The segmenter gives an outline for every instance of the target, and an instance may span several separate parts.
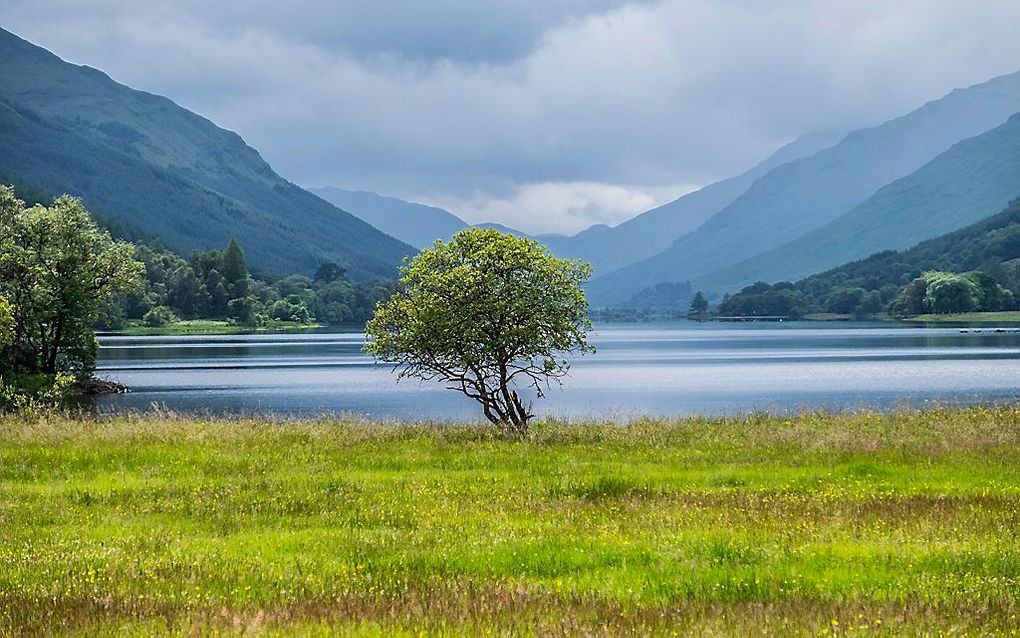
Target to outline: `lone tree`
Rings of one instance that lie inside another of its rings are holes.
[[[587,301],[581,287],[591,275],[591,267],[584,262],[556,258],[539,243],[488,229],[469,228],[456,234],[451,241],[423,250],[401,269],[400,289],[379,306],[365,329],[370,339],[365,349],[378,360],[394,365],[400,376],[440,381],[480,403],[486,419],[512,434],[524,434],[534,413],[517,391],[530,386],[539,398],[553,381],[559,384],[568,371],[567,353],[595,352],[586,339],[591,326]]]
[[[14,372],[45,373],[68,372],[85,378],[93,372],[97,347],[92,326],[103,303],[112,295],[132,291],[136,286],[143,266],[133,259],[133,248],[130,244],[113,241],[107,232],[98,229],[80,200],[67,196],[58,197],[50,208],[40,205],[25,209],[9,187],[0,185],[0,293],[12,304],[13,340],[5,357]]]

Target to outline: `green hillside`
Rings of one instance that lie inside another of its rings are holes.
[[[914,173],[883,188],[866,201],[831,223],[801,238],[746,261],[694,281],[694,288],[723,292],[735,290],[756,281],[795,280],[851,260],[860,259],[881,250],[901,250],[922,241],[969,225],[987,216],[990,211],[999,210],[1020,193],[1020,113],[1001,126],[979,136],[960,142]]]
[[[622,303],[637,291],[660,282],[693,280],[782,245],[826,225],[873,195],[878,189],[920,168],[956,143],[999,126],[1020,109],[1020,72],[953,92],[906,115],[878,126],[849,133],[839,144],[814,155],[779,166],[753,184],[749,190],[695,231],[675,241],[665,252],[594,280],[589,288],[594,304]]]
[[[0,28],[0,142],[5,150],[0,156],[0,176],[9,181],[23,180],[53,192],[66,192],[82,197],[88,206],[106,216],[160,237],[168,246],[180,252],[217,247],[234,235],[248,247],[253,265],[281,273],[312,272],[322,261],[340,261],[355,277],[392,276],[395,266],[414,249],[280,177],[241,137],[161,97],[124,87],[95,69],[70,64]]]
[[[959,272],[982,270],[994,275],[1010,288],[1020,292],[1020,278],[1017,271],[1020,258],[1020,199],[1016,199],[999,213],[962,229],[920,243],[906,251],[885,251],[806,278],[795,284],[798,288],[818,296],[835,285],[859,286],[869,290],[877,290],[888,284],[904,285],[925,271],[936,270]],[[1020,191],[1020,182],[1015,190]]]
[[[871,305],[867,312],[878,312],[896,299],[907,285],[927,271],[942,271],[954,273],[986,273],[985,281],[992,281],[1012,292],[1012,299],[1020,299],[1020,198],[1012,202],[1000,213],[964,228],[923,242],[905,251],[885,251],[811,276],[794,283],[780,283],[773,287],[761,282],[747,287],[723,304],[728,314],[789,314],[785,311],[777,313],[769,311],[768,304],[776,302],[780,296],[793,301],[806,311],[855,312],[854,306]],[[841,309],[833,306],[847,306]]]

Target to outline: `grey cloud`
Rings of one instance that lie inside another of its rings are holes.
[[[244,136],[282,173],[300,183],[374,189],[394,195],[462,205],[477,213],[500,214],[532,229],[575,230],[589,222],[621,219],[620,206],[652,199],[740,171],[790,139],[807,131],[873,124],[911,109],[952,89],[1020,69],[1020,41],[1013,32],[1020,19],[1020,3],[1009,1],[904,0],[900,2],[665,0],[658,2],[424,2],[340,3],[303,1],[280,13],[269,3],[211,2],[140,3],[99,0],[89,6],[67,0],[9,0],[0,11],[2,24],[71,60],[102,68],[129,85],[165,94]]]
[[[409,62],[432,63],[443,59],[462,63],[504,63],[527,55],[538,45],[547,32],[579,18],[608,11],[629,4],[646,3],[650,0],[519,0],[492,2],[473,0],[333,0],[290,0],[285,3],[269,0],[179,0],[175,2],[141,3],[124,0],[96,0],[86,3],[76,0],[57,0],[41,3],[36,0],[10,0],[9,14],[16,17],[41,14],[40,3],[47,6],[46,13],[73,20],[116,20],[126,15],[143,14],[162,21],[172,21],[187,17],[232,35],[252,29],[273,33],[295,43],[313,44],[328,50],[348,53],[361,58],[392,57]]]

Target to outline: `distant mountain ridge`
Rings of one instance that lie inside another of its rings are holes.
[[[790,161],[811,155],[838,142],[844,133],[836,131],[826,131],[805,135],[785,145],[759,164],[739,175],[713,183],[636,216],[613,227],[596,225],[571,237],[563,238],[552,243],[553,249],[560,254],[585,260],[595,267],[597,277],[607,274],[668,249],[674,240],[696,229],[703,223],[738,198],[758,179],[774,168]]]
[[[531,235],[496,222],[479,223],[475,226],[532,238],[545,244],[557,255],[582,259],[594,265],[597,272],[607,272],[655,254],[666,248],[678,236],[697,227],[703,221],[737,197],[759,177],[778,165],[811,154],[838,141],[843,133],[833,131],[805,135],[782,147],[765,160],[743,174],[707,186],[654,209],[644,212],[614,227],[597,223],[574,235],[552,233]],[[448,210],[365,191],[350,190],[333,187],[320,187],[307,189],[324,199],[364,220],[380,230],[418,248],[428,247],[436,239],[444,239],[471,225]]]
[[[669,248],[659,254],[593,280],[588,292],[596,305],[621,303],[640,290],[661,282],[694,280],[782,245],[819,228],[850,210],[891,182],[912,173],[957,142],[995,128],[1020,109],[1020,72],[963,89],[958,89],[903,116],[874,127],[852,132],[836,145],[808,157],[785,163],[758,179],[747,191],[695,231],[676,240]]]
[[[913,173],[884,187],[863,203],[821,228],[782,246],[694,281],[694,287],[723,292],[732,291],[758,281],[796,280],[843,263],[866,257],[881,250],[902,250],[926,240],[973,224],[988,216],[989,211],[1000,210],[1020,194],[1020,113],[1001,126],[956,144]]]
[[[397,264],[414,249],[280,177],[238,134],[225,130],[163,97],[124,87],[96,69],[74,65],[0,28],[0,175],[24,180],[52,192],[70,192],[105,214],[160,237],[177,252],[218,247],[234,236],[246,246],[251,264],[280,273],[311,272],[323,261],[339,261],[356,277],[393,276]]]
[[[452,213],[440,208],[381,195],[369,191],[349,190],[332,187],[308,188],[314,194],[342,209],[347,211],[380,230],[419,249],[431,246],[436,239],[446,239],[469,225]]]
[[[526,238],[539,239],[544,236],[533,236],[526,233],[497,222],[484,222],[471,225],[478,228],[484,228],[496,230],[502,233],[510,234]],[[549,239],[548,235],[544,238]]]
[[[448,240],[457,232],[469,227],[490,228],[522,237],[532,238],[541,241],[562,237],[548,235],[532,236],[501,224],[491,223],[470,224],[451,212],[441,208],[383,195],[368,191],[348,190],[335,187],[317,187],[308,190],[356,216],[374,227],[419,249],[429,247],[437,240]]]

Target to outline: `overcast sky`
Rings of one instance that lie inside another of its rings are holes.
[[[955,88],[1020,69],[1020,3],[1016,0],[776,0],[359,0],[242,1],[238,0],[2,0],[0,24],[68,60],[100,68],[122,83],[164,95],[240,134],[284,176],[305,186],[331,185],[369,190],[444,206],[471,221],[498,221],[533,232],[574,232],[596,221],[614,224],[692,188],[746,169],[786,141],[809,131],[873,124],[908,111]]]

